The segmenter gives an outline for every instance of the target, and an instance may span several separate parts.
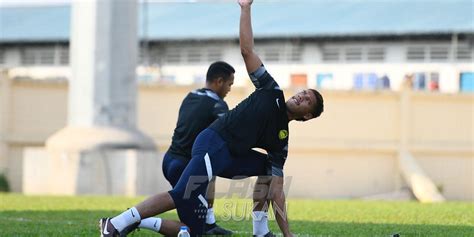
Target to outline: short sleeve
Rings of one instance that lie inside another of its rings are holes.
[[[278,176],[283,177],[283,169],[285,162],[287,158],[288,152],[288,144],[285,145],[280,151],[276,152],[269,152],[269,157],[271,165],[272,171],[272,175],[274,176]]]
[[[250,78],[256,89],[276,89],[281,90],[279,86],[274,79],[267,71],[263,64],[257,70],[249,74]]]
[[[227,112],[229,111],[228,106],[223,100],[222,100],[215,103],[213,108],[213,112],[212,112],[215,119],[216,119],[222,116]]]

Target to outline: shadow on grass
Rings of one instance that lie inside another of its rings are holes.
[[[4,211],[0,212],[0,236],[99,236],[98,221],[100,217],[113,216],[120,213],[108,210],[100,211],[74,210],[76,211]],[[391,236],[392,234],[399,233],[401,237],[408,236],[474,236],[474,226],[444,225],[398,224],[331,222],[291,221],[290,223],[293,232],[299,236]],[[238,233],[235,236],[251,236],[252,228],[252,223],[249,219],[242,221],[220,221],[219,224],[224,227],[228,228]],[[158,236],[148,230],[142,230],[134,234],[136,236]],[[167,213],[159,217],[177,220],[177,215],[174,213]],[[279,232],[275,222],[271,220],[270,227],[275,233]]]

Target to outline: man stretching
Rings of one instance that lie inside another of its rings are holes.
[[[226,62],[218,61],[210,65],[206,74],[206,87],[191,92],[185,97],[180,106],[177,124],[172,139],[172,143],[164,157],[162,165],[163,174],[172,187],[175,187],[183,171],[191,159],[192,146],[199,133],[210,125],[214,121],[228,112],[228,107],[226,103],[223,99],[230,91],[234,81],[234,68]],[[215,182],[213,181],[209,183],[209,190],[207,198],[208,206],[205,229],[206,235],[232,235],[231,231],[224,229],[217,225],[213,209]],[[152,217],[141,220],[137,227],[151,230],[159,233],[166,234],[166,230],[161,228],[163,220],[157,217]],[[136,227],[136,225],[125,229],[120,234],[125,235]],[[113,220],[111,224],[116,224]]]
[[[205,235],[205,223],[208,206],[206,195],[208,185],[214,176],[229,178],[247,176],[270,176],[268,195],[260,200],[256,199],[256,203],[262,203],[269,199],[274,209],[276,220],[282,232],[285,237],[292,236],[285,206],[285,197],[283,189],[284,176],[283,167],[287,157],[289,132],[288,123],[293,120],[306,121],[320,116],[323,111],[323,99],[320,93],[312,89],[308,89],[298,93],[285,102],[283,92],[273,78],[267,71],[253,49],[253,36],[250,17],[252,0],[238,0],[241,7],[240,26],[240,48],[248,72],[256,90],[233,109],[217,120],[208,128],[201,132],[196,139],[192,149],[192,158],[182,174],[176,186],[170,191],[152,196],[131,209],[136,215],[130,216],[127,211],[113,218],[101,218],[101,235],[106,236],[114,236],[129,226],[133,225],[142,219],[154,216],[172,209],[176,208],[181,221],[189,227],[191,236]],[[266,150],[268,155],[261,154],[251,148],[260,148]],[[112,223],[120,223],[120,227]],[[161,225],[167,225],[172,226],[166,222]]]

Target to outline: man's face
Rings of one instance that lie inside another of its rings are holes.
[[[314,106],[316,102],[316,98],[313,92],[307,89],[305,90],[300,92],[291,97],[286,103],[287,109],[292,115],[298,119],[308,120],[312,118],[314,116],[310,113],[312,113]]]
[[[234,82],[234,74],[231,74],[227,80],[225,80],[221,78],[218,79],[218,88],[216,92],[217,93],[219,97],[224,98],[231,90],[231,88]]]

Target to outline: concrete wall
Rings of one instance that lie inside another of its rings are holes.
[[[417,92],[407,92],[409,103],[401,103],[401,92],[322,91],[325,99],[325,111],[321,118],[306,123],[294,122],[290,123],[290,145],[289,156],[285,170],[287,176],[293,176],[288,194],[292,197],[335,198],[359,197],[396,191],[405,185],[400,176],[397,158],[402,138],[407,140],[408,148],[424,170],[442,190],[443,195],[449,200],[474,200],[474,94],[448,94]],[[6,172],[14,192],[21,192],[23,147],[42,146],[48,137],[66,124],[67,86],[65,82],[9,80],[4,73],[0,80],[0,172]],[[141,130],[154,138],[161,152],[165,152],[169,145],[181,101],[192,87],[185,87],[150,85],[143,85],[139,87],[138,110],[138,124]],[[226,99],[231,108],[251,92],[251,87],[234,88]],[[218,180],[218,193],[228,188],[228,182]],[[288,96],[294,92],[291,88],[286,90]],[[407,111],[405,116],[403,120],[401,111]],[[157,172],[161,172],[161,167],[157,167]]]

